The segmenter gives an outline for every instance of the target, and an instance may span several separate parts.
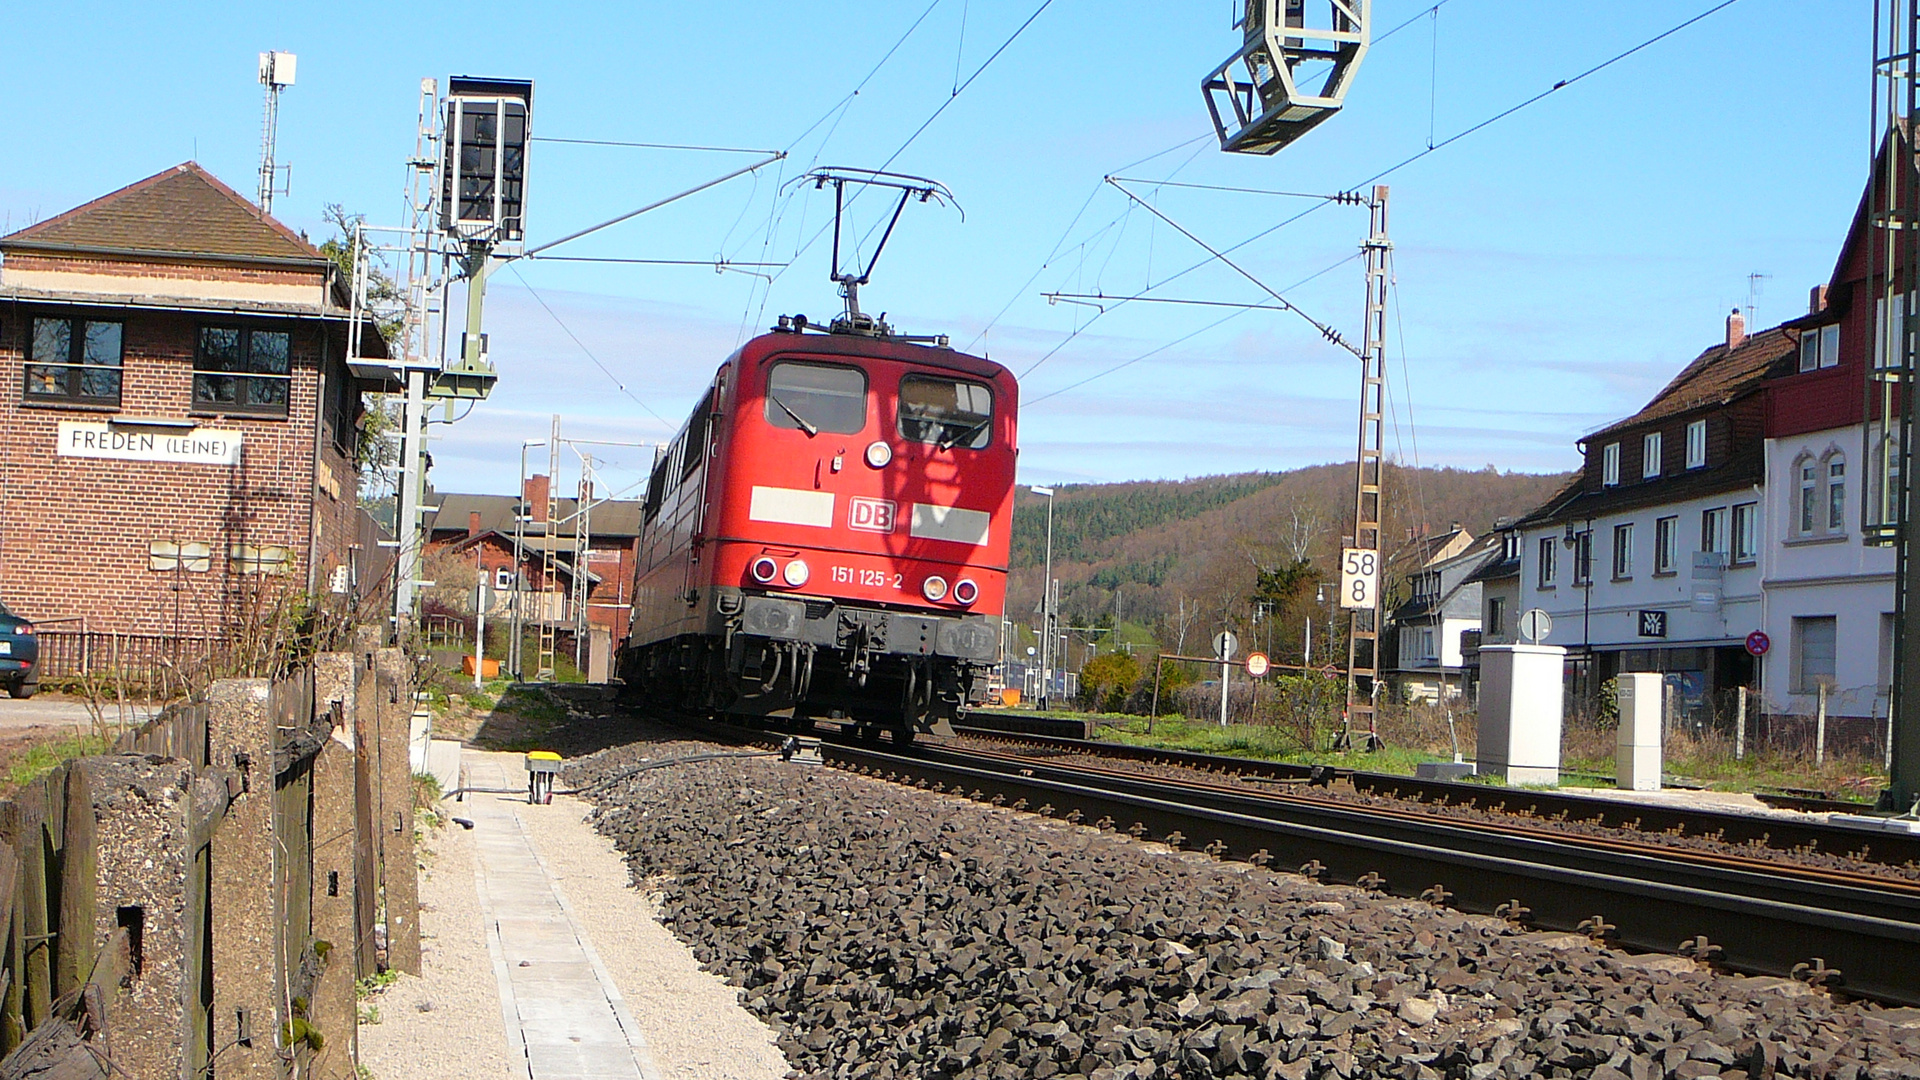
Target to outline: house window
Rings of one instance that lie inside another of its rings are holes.
[[[1603,448],[1602,470],[1603,474],[1603,486],[1616,486],[1620,481],[1620,443],[1608,443]]]
[[[291,569],[292,556],[289,548],[282,546],[260,546],[245,544],[230,545],[229,556],[234,572],[245,574],[284,575]]]
[[[1703,468],[1706,464],[1706,452],[1707,420],[1698,420],[1689,423],[1686,430],[1686,469]]]
[[[1865,492],[1863,496],[1869,524],[1878,525],[1895,520],[1897,516],[1893,508],[1900,496],[1899,473],[1900,456],[1897,423],[1891,431],[1876,421],[1868,425],[1868,466],[1865,473]],[[1883,472],[1888,482],[1882,483]]]
[[[1798,531],[1801,535],[1810,535],[1815,531],[1816,513],[1818,506],[1818,467],[1813,461],[1802,461],[1800,468]]]
[[[1421,659],[1431,659],[1435,658],[1434,641],[1434,631],[1430,628],[1421,628],[1416,631],[1418,637],[1417,654]]]
[[[1714,508],[1702,512],[1702,521],[1700,550],[1704,552],[1714,552],[1725,553],[1728,549],[1727,521],[1728,513],[1726,508]]]
[[[514,583],[514,574],[511,567],[498,567],[495,574],[495,589],[499,591],[512,591]]]
[[[1486,619],[1486,630],[1488,635],[1495,638],[1499,638],[1505,634],[1505,598],[1500,596],[1493,596],[1488,599]]]
[[[1827,466],[1828,475],[1827,486],[1827,527],[1830,532],[1844,532],[1845,510],[1845,462],[1843,457],[1837,456],[1829,459]]]
[[[202,327],[195,362],[193,399],[196,409],[286,414],[290,377],[290,335],[284,332],[218,327]]]
[[[1654,573],[1659,574],[1671,574],[1675,572],[1678,516],[1669,516],[1656,519]]]
[[[1557,575],[1557,550],[1555,537],[1550,536],[1541,538],[1538,547],[1539,554],[1538,565],[1538,586],[1544,588],[1554,587]]]
[[[1732,509],[1732,534],[1731,561],[1736,563],[1753,562],[1758,556],[1757,503],[1736,504]]]
[[[1574,584],[1583,586],[1591,583],[1592,555],[1592,530],[1577,533],[1574,551]]]
[[[1839,324],[1830,324],[1825,326],[1803,330],[1800,339],[1799,371],[1803,372],[1836,366],[1839,362]],[[1896,312],[1903,306],[1897,299]]]
[[[1794,693],[1814,693],[1820,685],[1834,686],[1836,679],[1836,618],[1832,616],[1795,617],[1792,621]]]
[[[1616,525],[1613,530],[1612,569],[1614,579],[1623,579],[1630,578],[1632,574],[1632,548],[1634,527],[1631,523]]]
[[[46,318],[32,319],[32,333],[26,370],[25,397],[34,400],[116,405],[120,404],[123,324],[116,322]]]
[[[1654,432],[1643,436],[1643,458],[1642,479],[1658,478],[1662,472],[1662,433]]]

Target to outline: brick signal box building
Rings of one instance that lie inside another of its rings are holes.
[[[373,585],[375,550],[357,507],[356,433],[363,387],[347,371],[348,290],[332,262],[298,235],[190,161],[0,240],[0,602],[53,630],[132,636],[154,642],[224,640],[264,599],[293,593],[354,594]]]

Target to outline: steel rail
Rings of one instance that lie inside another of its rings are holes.
[[[1565,848],[1568,865],[1599,857],[1590,852],[1608,852],[1628,860],[1620,864],[1649,878],[1672,881],[1684,877],[1708,888],[1737,887],[1745,893],[1793,903],[1814,903],[1858,913],[1920,924],[1920,882],[1730,854],[1567,832],[1535,825],[1442,817],[1416,810],[1335,801],[1285,792],[1271,792],[1096,768],[1038,764],[1014,755],[929,748],[923,756],[961,764],[981,762],[1065,782],[1095,780],[1112,790],[1256,816],[1336,821],[1359,827],[1391,829],[1414,836],[1443,836],[1455,847],[1472,846],[1477,835],[1495,843],[1512,841],[1530,848],[1545,845],[1538,858],[1556,858]]]
[[[1175,801],[1182,793],[1166,789],[1154,795],[1145,779],[1128,792],[1071,781],[1071,771],[1027,762],[981,760],[969,765],[958,751],[907,754],[823,741],[821,756],[830,765],[1000,801],[1120,827],[1132,821],[1139,835],[1205,847],[1218,856],[1322,869],[1333,880],[1412,894],[1438,885],[1450,906],[1484,914],[1524,904],[1529,925],[1574,932],[1597,916],[1612,924],[1619,944],[1666,953],[1703,935],[1720,948],[1719,961],[1736,971],[1785,975],[1817,958],[1842,974],[1848,994],[1920,1005],[1920,922],[1835,908],[1872,902],[1857,890],[1780,882],[1760,896],[1757,874],[1690,867],[1614,852],[1580,852],[1534,839],[1474,834],[1465,841],[1441,822],[1397,823],[1350,811],[1297,820]],[[1881,911],[1901,911],[1896,897],[1881,904]]]
[[[1357,791],[1412,801],[1463,806],[1522,817],[1575,822],[1652,834],[1712,836],[1732,845],[1758,843],[1775,849],[1820,851],[1886,865],[1920,864],[1920,836],[1892,833],[1865,833],[1836,827],[1818,819],[1797,820],[1776,814],[1745,813],[1701,807],[1678,807],[1584,795],[1418,778],[1331,767],[1336,780],[1349,781]],[[1010,732],[967,729],[966,737],[1040,749],[1166,764],[1225,774],[1278,779],[1307,776],[1310,766],[1113,743]]]

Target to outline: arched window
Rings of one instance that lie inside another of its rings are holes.
[[[1838,453],[1831,453],[1825,458],[1827,494],[1826,527],[1829,532],[1839,533],[1845,531],[1846,497],[1846,466],[1845,455]]]
[[[1796,467],[1799,477],[1799,500],[1796,531],[1801,535],[1811,535],[1816,532],[1817,511],[1819,507],[1819,464],[1810,457],[1804,456],[1796,460]]]

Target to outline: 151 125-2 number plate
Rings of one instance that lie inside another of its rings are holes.
[[[900,573],[871,569],[841,566],[833,566],[831,570],[831,580],[837,584],[852,584],[870,588],[900,588],[902,584],[902,577]]]

